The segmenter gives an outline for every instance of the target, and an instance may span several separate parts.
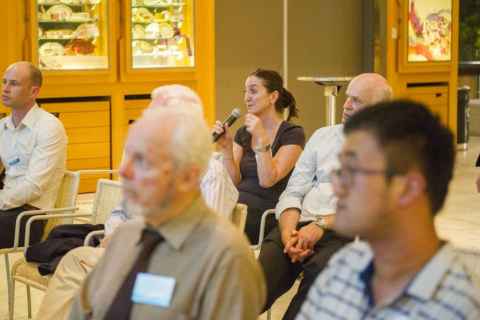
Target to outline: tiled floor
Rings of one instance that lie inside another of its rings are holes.
[[[468,151],[461,152],[457,152],[457,162],[454,179],[451,185],[449,195],[444,209],[437,218],[436,222],[437,230],[441,237],[448,239],[458,246],[463,248],[480,249],[480,195],[476,191],[475,181],[477,176],[480,175],[480,168],[474,167],[477,156],[480,154],[480,137],[473,137],[470,142]]]
[[[4,257],[2,255],[0,265],[0,320],[4,320],[8,319],[8,298],[6,284],[6,278]],[[28,319],[27,314],[26,291],[24,285],[18,284],[15,289],[15,303],[16,305],[14,315],[14,320],[24,320]],[[91,204],[93,199],[92,195],[80,195],[77,200],[77,205],[81,211],[89,212],[91,208]],[[44,293],[35,289],[31,289],[32,297],[32,311],[34,316],[40,303]],[[19,258],[22,254],[10,254],[10,265]]]
[[[448,239],[458,246],[464,248],[480,250],[480,194],[476,194],[475,183],[475,178],[480,172],[480,168],[475,168],[474,164],[477,156],[480,152],[480,137],[472,137],[470,143],[468,152],[458,152],[457,157],[457,165],[454,180],[451,186],[450,193],[446,205],[444,209],[437,218],[436,223],[438,231],[441,237]],[[7,298],[5,280],[5,269],[3,259],[0,262],[0,320],[7,319]],[[16,298],[15,319],[27,319],[25,291],[22,285],[18,285],[16,291]],[[277,301],[272,310],[272,319],[281,319],[283,313],[287,307],[295,289],[295,287]],[[37,308],[42,296],[41,292],[33,290],[33,313]],[[86,207],[91,200],[91,196],[80,196],[80,205]],[[480,270],[480,260],[477,264],[477,270]],[[15,260],[20,255],[15,255],[12,260]],[[261,320],[266,319],[266,315],[262,315]]]

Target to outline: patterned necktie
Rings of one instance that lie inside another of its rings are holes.
[[[159,244],[164,240],[163,236],[156,231],[150,228],[145,228],[142,233],[141,244],[142,242],[142,250],[136,260],[122,285],[118,291],[103,320],[125,320],[130,319],[130,315],[133,304],[131,298],[134,285],[138,273],[145,272],[147,269],[150,258],[153,251],[156,247]]]

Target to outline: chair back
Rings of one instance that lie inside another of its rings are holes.
[[[76,203],[76,200],[78,193],[80,181],[80,175],[78,172],[66,171],[63,178],[60,186],[55,204],[55,208],[75,207]]]
[[[247,205],[238,203],[235,206],[232,213],[231,218],[232,223],[241,231],[243,232],[245,227],[247,214]]]
[[[256,244],[252,244],[251,247],[254,250],[259,250],[264,239],[266,231],[267,224],[267,220],[270,215],[275,215],[275,209],[269,209],[263,212],[261,219],[258,242]]]
[[[122,193],[121,182],[107,179],[99,179],[97,183],[97,191],[96,191],[92,209],[92,223],[95,224],[104,223],[109,216],[112,211],[120,202],[122,198]]]
[[[78,172],[67,171],[66,170],[64,174],[58,191],[57,198],[55,203],[54,208],[62,208],[75,207],[79,188],[80,180],[80,176]],[[56,225],[60,224],[73,223],[73,218],[59,218],[57,219],[50,219],[45,226],[43,234],[44,239]]]

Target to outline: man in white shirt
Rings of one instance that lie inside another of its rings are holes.
[[[291,288],[298,276],[302,271],[304,276],[298,292],[291,303],[283,319],[293,319],[297,313],[308,291],[316,276],[323,268],[332,254],[344,245],[349,239],[337,236],[334,232],[328,230],[333,222],[335,203],[329,174],[338,162],[337,155],[343,143],[343,124],[321,128],[316,131],[307,143],[297,163],[286,188],[282,194],[276,207],[276,215],[280,225],[268,235],[263,242],[260,251],[259,260],[265,272],[267,283],[267,303],[264,310],[269,309],[276,299]],[[380,75],[372,73],[366,73],[355,77],[349,84],[346,91],[347,99],[344,105],[343,122],[356,112],[365,107],[391,98],[392,91],[385,78]]]
[[[52,208],[56,200],[58,190],[65,172],[67,138],[63,125],[56,117],[40,108],[36,103],[42,83],[42,75],[39,69],[28,62],[18,62],[9,66],[5,71],[2,82],[2,103],[12,110],[10,115],[0,120],[0,155],[1,165],[5,170],[4,184],[0,194],[0,248],[12,247],[16,218],[20,212],[27,210]],[[43,229],[43,223],[35,223],[32,228],[31,240],[36,241],[40,239]],[[19,238],[23,241],[23,228]]]
[[[36,317],[36,320],[50,320],[68,319],[68,315],[74,295],[91,269],[95,266],[104,253],[108,240],[118,226],[129,220],[139,218],[138,208],[125,208],[125,203],[112,211],[111,215],[105,223],[105,233],[106,239],[99,248],[87,247],[80,247],[72,250],[63,257],[50,281],[49,285]],[[238,192],[225,169],[222,160],[218,159],[218,155],[213,155],[210,159],[207,169],[201,180],[200,185],[202,196],[208,207],[229,219],[238,199]],[[180,85],[167,85],[156,88],[152,93],[152,101],[144,113],[148,118],[148,113],[157,108],[177,108],[182,105],[186,112],[195,114],[203,118],[202,102],[196,93],[187,87]]]

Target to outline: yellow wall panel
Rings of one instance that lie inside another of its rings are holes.
[[[67,154],[69,159],[77,159],[100,158],[110,158],[110,143],[89,143],[87,144],[74,144],[68,145],[67,150]]]
[[[136,100],[136,99],[134,100],[125,100],[124,106],[126,110],[131,109],[143,109],[147,107],[149,105],[150,101],[151,100],[146,100],[140,99]]]
[[[68,138],[67,157],[67,168],[70,170],[95,169],[111,169],[110,148],[111,141],[110,134],[110,101],[77,101],[72,102],[43,103],[42,107],[49,112],[56,113],[66,129]],[[109,175],[101,175],[90,175],[81,177],[80,188],[80,193],[91,192],[95,192],[97,178],[109,178]]]
[[[405,97],[424,104],[434,113],[438,115],[444,124],[448,125],[449,121],[449,89],[447,85],[443,86],[430,86],[407,88],[404,93]]]
[[[436,89],[420,91],[408,89],[407,92],[408,98],[426,104],[427,106],[434,105],[439,105],[443,106],[448,110],[448,88],[442,88],[440,89]]]
[[[68,142],[69,144],[84,143],[106,142],[110,143],[110,127],[91,127],[89,128],[71,128],[67,129]]]
[[[124,124],[128,127],[132,120],[136,120],[142,115],[143,111],[143,109],[131,109],[126,111],[125,116]]]
[[[108,112],[104,111],[98,112],[92,112],[70,113],[60,113],[59,117],[66,129],[72,128],[99,127],[106,127],[110,125],[110,117]]]
[[[435,105],[430,105],[429,108],[432,112],[433,113],[439,116],[440,119],[443,124],[448,125],[448,110],[447,106],[449,105],[441,105],[443,106]]]
[[[110,105],[108,101],[81,101],[77,102],[70,102],[48,103],[42,103],[41,107],[50,112],[62,112],[62,113],[66,112],[71,113],[93,111],[109,111]]]
[[[73,171],[85,169],[109,169],[110,167],[110,159],[108,158],[83,158],[81,159],[71,159],[67,160],[67,167],[68,169]]]
[[[102,178],[107,179],[111,179],[110,175],[106,174],[102,174],[104,175],[94,175],[90,176],[87,178],[81,178],[79,190],[80,193],[92,193],[96,192],[97,180]]]

